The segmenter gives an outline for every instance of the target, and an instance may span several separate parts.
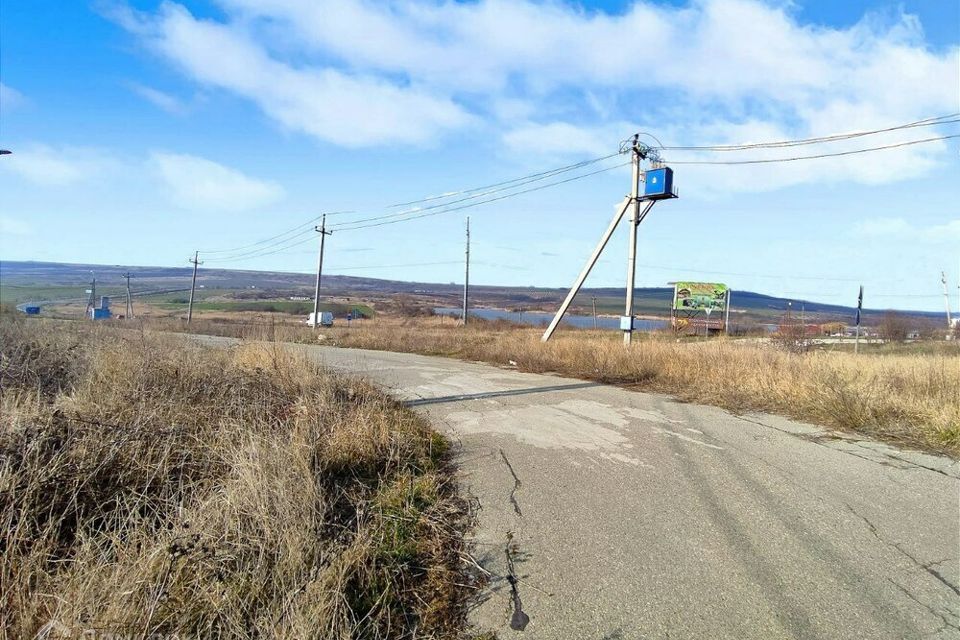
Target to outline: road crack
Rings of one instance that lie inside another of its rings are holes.
[[[923,563],[905,549],[899,543],[887,541],[880,535],[876,525],[867,518],[858,512],[849,504],[845,504],[849,511],[862,520],[876,539],[888,546],[895,549],[917,566],[933,577],[957,595],[960,596],[960,588],[948,581],[934,566],[941,564],[946,560],[941,560],[927,563]]]
[[[522,485],[522,484],[507,457],[502,449],[500,449],[500,454],[503,461],[506,465],[514,480],[514,486],[511,491],[510,496],[510,502],[512,503],[514,510],[517,515],[522,517],[522,512],[518,502],[516,499],[516,494]]]
[[[524,631],[530,620],[529,615],[522,610],[522,601],[519,592],[518,586],[519,580],[516,574],[514,559],[514,555],[516,552],[516,546],[513,542],[513,534],[509,530],[506,535],[507,541],[505,547],[505,555],[507,563],[507,580],[510,585],[513,611],[511,617],[510,624],[510,628],[516,631]]]

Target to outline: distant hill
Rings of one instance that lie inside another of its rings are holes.
[[[0,261],[0,293],[5,301],[23,302],[43,289],[54,288],[68,292],[71,299],[81,298],[93,274],[98,280],[98,290],[116,294],[123,282],[121,275],[129,271],[133,276],[133,289],[141,295],[185,289],[190,285],[192,267],[169,267]],[[353,295],[376,294],[381,296],[402,295],[426,297],[440,304],[456,304],[462,294],[462,284],[416,282],[324,274],[323,287],[327,295]],[[275,290],[285,295],[313,295],[315,274],[209,268],[201,266],[197,282],[207,289],[228,290]],[[791,301],[794,314],[802,309],[812,319],[835,319],[851,322],[855,314],[855,307],[804,300],[791,300],[755,292],[733,290],[732,309],[761,321],[774,321],[782,315]],[[478,286],[471,286],[472,303],[481,306],[508,308],[555,308],[567,293],[565,288]],[[637,314],[668,315],[673,293],[672,287],[657,287],[636,289]],[[598,311],[619,314],[624,294],[622,288],[584,288],[574,303],[582,311],[591,305],[591,298],[597,297]],[[942,318],[942,313],[900,310],[904,314],[930,320]],[[885,309],[864,309],[864,323],[876,322]]]

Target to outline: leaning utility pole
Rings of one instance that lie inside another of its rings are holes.
[[[468,313],[469,287],[470,246],[470,217],[466,216],[466,238],[465,261],[465,278],[463,299],[462,322],[465,327],[467,323]]]
[[[198,260],[198,251],[195,251],[195,256],[187,261],[193,264],[193,267],[191,290],[189,300],[188,309],[187,324],[191,323],[192,319],[192,310],[194,302],[197,273],[197,266],[203,263]]]
[[[320,327],[319,314],[319,299],[322,273],[325,239],[326,235],[332,235],[333,231],[327,231],[325,227],[325,220],[326,214],[323,214],[321,225],[315,227],[315,231],[320,234],[320,238],[317,272],[315,291],[314,309],[313,316],[313,328]]]
[[[134,316],[132,302],[130,286],[130,279],[133,275],[128,272],[120,276],[126,279],[126,308],[125,319],[133,319]]]
[[[631,223],[629,230],[629,238],[626,295],[624,320],[621,324],[627,323],[627,326],[622,326],[624,333],[624,345],[629,346],[632,341],[632,337],[634,321],[634,297],[637,242],[637,229],[640,222],[640,213],[639,186],[641,177],[640,168],[641,153],[638,141],[638,136],[634,136],[631,157],[632,161],[631,199],[633,207]]]

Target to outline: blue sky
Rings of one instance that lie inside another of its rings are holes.
[[[240,247],[295,227],[324,211],[355,210],[329,219],[332,224],[399,211],[387,205],[506,180],[610,153],[633,131],[648,131],[668,145],[726,144],[791,139],[878,128],[960,111],[960,3],[931,0],[917,2],[706,0],[658,2],[404,1],[229,0],[158,2],[4,1],[0,18],[0,146],[15,152],[0,159],[0,258],[123,264],[183,265],[191,251]],[[676,279],[720,280],[734,288],[849,305],[863,282],[868,306],[941,310],[939,273],[947,270],[956,310],[960,262],[960,180],[956,139],[874,153],[803,162],[728,166],[674,165],[681,198],[657,205],[640,229],[639,286],[657,286]],[[336,232],[328,244],[327,270],[334,273],[459,283],[464,216],[470,214],[474,242],[472,280],[486,284],[569,286],[630,184],[625,168],[471,209],[380,227]],[[960,133],[956,123],[789,150],[742,152],[736,159],[841,151]],[[315,244],[310,242],[268,255],[225,260],[237,253],[207,253],[208,265],[310,272],[315,261]],[[614,240],[587,285],[623,286],[626,228]],[[665,152],[668,161],[716,159],[717,153]]]

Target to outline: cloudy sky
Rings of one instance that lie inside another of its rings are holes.
[[[609,171],[480,206],[350,231],[349,221],[387,215],[413,217],[390,205],[491,184],[615,153],[620,141],[639,130],[668,147],[767,142],[877,129],[960,111],[960,3],[934,0],[896,2],[716,0],[610,1],[216,0],[201,2],[4,1],[0,21],[0,146],[15,152],[0,159],[0,259],[181,266],[196,248],[210,265],[309,272],[315,259],[314,239],[294,234],[257,245],[326,211],[351,211],[332,217],[327,267],[333,273],[435,281],[461,281],[464,217],[471,215],[474,281],[486,284],[569,286],[629,186],[629,173],[618,156],[528,186],[536,186],[610,167]],[[689,161],[750,160],[842,152],[960,133],[960,122],[808,146],[735,152],[663,151],[675,169],[680,199],[658,204],[640,229],[639,285],[652,287],[677,279],[722,280],[734,288],[849,305],[863,283],[869,307],[942,309],[940,270],[947,270],[956,309],[960,266],[960,176],[957,139],[824,159],[745,165],[682,164]],[[588,284],[621,287],[625,280],[626,229],[622,229]]]

